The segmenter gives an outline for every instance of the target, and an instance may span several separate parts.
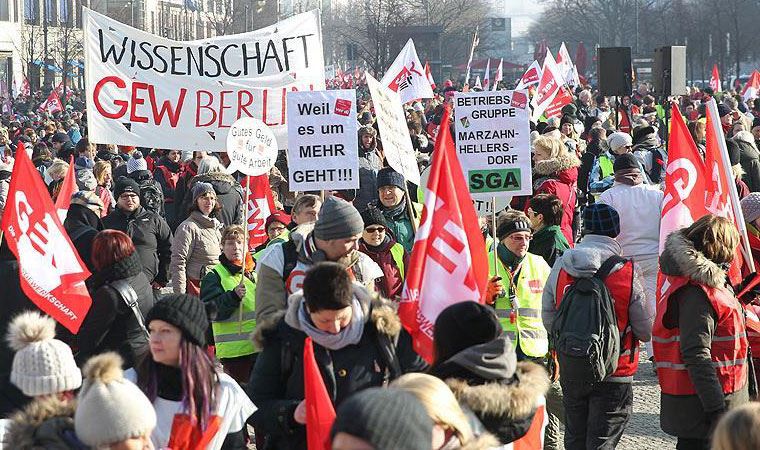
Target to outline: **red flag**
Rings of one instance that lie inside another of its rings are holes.
[[[760,72],[754,70],[751,75],[744,88],[742,92],[742,97],[745,102],[756,97],[760,96]]]
[[[304,386],[306,414],[307,448],[311,450],[327,450],[331,449],[330,434],[330,429],[336,417],[334,406],[325,386],[323,378],[315,360],[312,339],[307,337],[304,343]]]
[[[429,64],[426,60],[425,67],[425,74],[427,79],[430,84],[432,89],[436,89],[436,84],[433,78],[430,68]]]
[[[714,94],[715,93],[721,92],[721,81],[719,73],[717,64],[714,64],[710,80],[709,85],[713,90]]]
[[[587,67],[587,52],[585,47],[582,41],[577,44],[578,45],[576,49],[575,58],[574,60],[580,77],[581,76],[585,75]]]
[[[416,234],[407,277],[399,307],[399,315],[405,328],[412,335],[415,351],[430,363],[433,359],[433,327],[438,314],[449,305],[463,301],[484,301],[488,272],[488,262],[472,200],[458,159],[449,126],[450,108],[446,107],[436,140],[432,164],[425,192],[425,206],[422,217],[422,222]]]
[[[92,303],[84,281],[90,274],[81,260],[56,213],[55,207],[39,174],[25,151],[19,151],[16,156],[1,226],[9,247],[19,261],[20,284],[26,296],[40,308],[73,333],[77,333]]]
[[[572,103],[573,97],[570,91],[567,87],[563,85],[560,89],[556,96],[545,110],[544,114],[546,118],[558,117],[562,114],[561,109],[566,105]]]
[[[55,205],[59,219],[63,223],[65,219],[71,202],[71,198],[76,189],[74,159],[72,154],[69,163],[69,167],[56,198]],[[19,145],[23,145],[20,142]]]
[[[247,228],[249,235],[249,251],[266,242],[268,237],[265,227],[265,222],[271,213],[275,210],[275,206],[269,183],[268,175],[264,174],[259,176],[253,176],[245,177],[241,184],[248,201],[248,207]]]
[[[38,111],[41,112],[46,112],[50,114],[53,114],[57,112],[63,111],[63,106],[61,101],[56,91],[52,90],[47,99],[39,106]]]

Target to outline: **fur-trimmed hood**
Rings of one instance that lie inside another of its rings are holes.
[[[498,417],[505,421],[520,420],[532,415],[536,409],[538,399],[547,392],[550,384],[546,371],[537,364],[530,362],[518,362],[516,374],[517,380],[509,385],[498,382],[492,382],[479,385],[469,385],[465,381],[454,378],[447,379],[446,382],[460,403],[467,407],[481,419],[485,416]]]
[[[555,158],[545,160],[535,163],[534,171],[537,175],[544,176],[555,176],[561,178],[562,174],[560,173],[572,169],[576,169],[576,179],[577,177],[577,169],[580,165],[580,162],[574,153],[563,151]]]
[[[363,309],[365,320],[372,323],[375,327],[378,333],[383,334],[395,339],[401,331],[401,322],[394,308],[390,302],[373,293],[369,293],[360,283],[353,282],[354,296],[359,302]],[[288,324],[297,321],[298,309],[303,298],[303,291],[299,291],[289,296],[287,309],[275,314],[270,318],[258,323],[252,337],[255,347],[259,350],[263,350],[268,340],[278,330],[281,320]]]
[[[697,250],[691,241],[685,237],[683,230],[672,232],[667,238],[663,252],[660,257],[660,267],[663,274],[677,276],[685,276],[697,283],[715,288],[724,287],[726,280],[726,272],[717,264],[705,257],[703,253]]]
[[[190,193],[197,182],[203,182],[211,184],[214,188],[215,192],[219,195],[228,193],[233,189],[237,189],[237,183],[234,177],[224,172],[211,172],[194,176],[188,184],[188,190]]]
[[[77,406],[75,401],[64,401],[54,397],[48,397],[34,400],[21,411],[14,413],[10,418],[10,423],[5,440],[9,448],[24,450],[43,448],[53,450],[74,449],[87,448],[76,437],[74,430],[74,414]]]

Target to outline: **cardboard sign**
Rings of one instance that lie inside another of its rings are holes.
[[[479,217],[490,216],[493,211],[491,198],[487,200],[483,199],[473,199],[473,205]],[[496,212],[499,213],[509,206],[512,200],[512,196],[506,196],[500,195],[496,197]],[[423,170],[421,174],[421,186],[427,186],[427,181],[430,174],[431,166],[429,166]],[[419,196],[418,196],[421,202],[424,197],[424,188],[419,188]]]
[[[288,132],[289,141],[288,152],[289,186],[291,191],[336,190],[359,188],[358,165],[358,142],[357,137],[358,123],[355,117],[356,99],[356,90],[332,90],[328,91],[296,92],[287,95]]]
[[[318,10],[296,15],[269,27],[242,34],[223,36],[193,41],[174,41],[133,28],[84,7],[85,68],[89,137],[94,141],[124,145],[185,150],[224,151],[227,134],[233,122],[242,117],[255,117],[270,126],[282,148],[287,147],[286,110],[286,94],[293,91],[325,89],[322,41]]]
[[[457,145],[457,153],[471,193],[474,199],[487,200],[494,196],[532,195],[532,181],[529,116],[530,112],[527,106],[527,93],[523,91],[498,91],[490,92],[455,93],[455,141]]]
[[[399,94],[382,85],[367,72],[367,83],[372,99],[376,115],[385,157],[390,166],[405,177],[408,181],[420,186],[420,175],[415,153],[410,138],[406,120]]]
[[[267,174],[274,164],[278,153],[278,146],[274,135],[269,127],[259,120],[251,117],[244,117],[236,121],[230,128],[227,138],[227,151],[231,162],[227,169],[229,173],[239,171],[245,175],[254,176]]]

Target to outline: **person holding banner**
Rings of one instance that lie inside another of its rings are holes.
[[[740,236],[731,220],[709,214],[702,217],[686,228],[674,232],[669,235],[660,258],[660,267],[665,279],[666,290],[657,304],[657,313],[653,331],[653,345],[661,393],[660,425],[663,431],[678,438],[678,449],[708,449],[710,435],[714,426],[725,412],[748,402],[748,345],[743,308],[727,281],[727,267],[734,258],[740,242]]]
[[[407,204],[406,193],[406,183],[404,176],[389,167],[385,167],[377,173],[378,199],[369,205],[379,209],[385,217],[389,228],[397,242],[401,244],[407,252],[411,252],[414,242],[414,235],[422,213],[422,205],[411,201],[411,207]]]
[[[256,359],[254,346],[249,337],[256,327],[255,314],[255,294],[256,284],[254,272],[254,262],[250,253],[244,251],[244,228],[240,225],[232,225],[223,229],[221,241],[222,251],[218,262],[201,280],[200,299],[206,304],[213,304],[217,312],[212,324],[216,355],[224,367],[226,373],[241,384],[246,383]]]
[[[219,263],[221,235],[221,224],[216,217],[221,208],[218,202],[213,186],[208,183],[200,182],[193,185],[190,217],[180,224],[173,241],[170,268],[172,288],[174,293],[189,293],[195,295],[200,294],[200,281],[209,269]]]

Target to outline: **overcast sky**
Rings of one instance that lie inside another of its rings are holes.
[[[503,0],[506,9],[505,16],[512,18],[512,35],[516,37],[526,32],[529,25],[539,14],[542,7],[537,0]]]

